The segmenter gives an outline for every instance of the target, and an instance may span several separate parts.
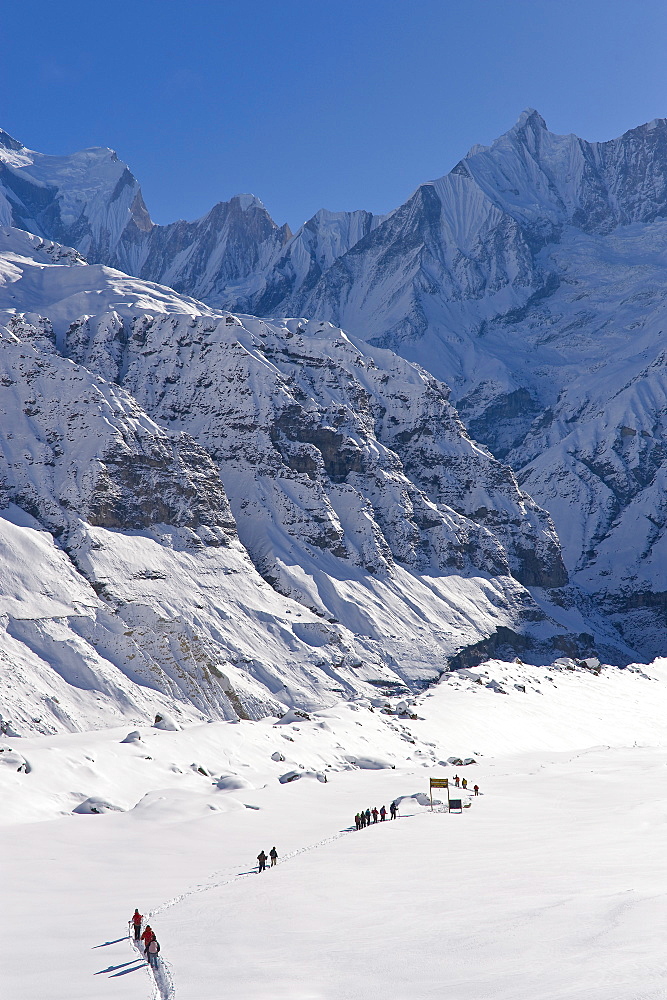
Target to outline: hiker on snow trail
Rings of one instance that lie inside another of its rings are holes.
[[[140,934],[143,917],[136,908],[132,916],[131,920],[134,930],[134,940],[140,940]]]
[[[458,775],[455,775],[454,779],[455,785],[458,789],[460,783],[460,779]]]
[[[390,807],[391,818],[393,821],[396,817],[397,813],[397,807],[396,802],[391,802]]]
[[[476,783],[473,787],[475,796],[477,796],[479,793],[479,787]]]
[[[361,821],[359,813],[355,814],[355,825],[357,831],[361,828]]]
[[[380,810],[380,817],[381,821],[385,821],[386,817],[386,809],[384,805],[383,805]]]
[[[377,808],[378,807],[374,807],[372,811],[373,818],[373,822],[376,823],[378,822],[378,818],[379,812]]]
[[[370,826],[371,820],[371,813],[369,808],[367,808],[365,812],[366,824],[368,826]]]
[[[366,821],[365,812],[362,810],[359,815],[360,815],[360,825],[362,829],[366,827]]]
[[[149,964],[153,966],[153,968],[157,968],[158,962],[158,956],[160,949],[156,936],[153,934],[151,939],[146,949],[147,956]]]
[[[144,948],[147,949],[148,945],[152,939],[153,935],[153,931],[149,924],[147,924],[144,931],[141,935],[141,939],[144,944]]]
[[[467,789],[467,779],[465,778],[463,778],[461,784],[463,789]]]
[[[271,868],[277,864],[277,860],[278,856],[275,846],[270,850],[269,855],[271,860],[270,862]]]
[[[258,874],[265,870],[267,857],[263,849],[257,857],[258,863]]]

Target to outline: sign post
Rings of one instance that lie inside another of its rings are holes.
[[[433,811],[433,788],[444,788],[447,790],[448,808],[449,810],[449,786],[447,778],[430,778],[430,789],[431,811]]]

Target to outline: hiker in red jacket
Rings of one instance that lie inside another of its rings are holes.
[[[134,940],[140,940],[140,934],[143,917],[136,908],[132,916],[131,920],[134,930]]]
[[[473,787],[474,789],[474,795],[477,796],[478,796],[479,792],[479,787],[476,783]]]
[[[376,823],[378,822],[378,818],[379,812],[376,806],[372,810],[373,822]]]
[[[140,938],[144,945],[144,951],[152,939],[153,935],[153,931],[149,924],[147,924]]]

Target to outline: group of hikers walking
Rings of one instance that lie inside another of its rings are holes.
[[[160,946],[155,933],[147,923],[142,933],[143,916],[136,908],[130,922],[133,928],[135,942],[141,942],[138,947],[143,948],[148,964],[157,969]],[[378,822],[385,822],[387,814],[387,808],[383,804],[380,809],[376,807],[364,809],[354,815],[355,829],[360,830]],[[262,849],[257,857],[258,865],[258,873],[265,871],[267,861],[270,860],[270,867],[277,866],[278,854],[274,845],[268,855]],[[454,780],[455,787],[467,789],[467,779],[455,775]],[[396,819],[398,814],[398,805],[397,801],[392,801],[389,810],[391,820]],[[479,794],[479,787],[476,783],[473,787],[475,796]]]
[[[456,787],[458,788],[460,787],[466,790],[468,786],[467,779],[465,778],[460,779],[458,775],[455,775],[453,780]],[[479,787],[476,783],[473,787],[474,794],[476,797],[479,793]]]
[[[273,867],[277,864],[278,855],[275,846],[273,846],[270,851],[268,857],[263,849],[257,857],[258,863],[258,873],[260,873],[266,869],[266,863],[269,858],[270,860],[270,866]]]
[[[143,947],[144,953],[148,962],[153,968],[157,968],[160,949],[159,943],[154,932],[148,923],[142,932],[143,915],[136,908],[130,922],[134,931],[134,938],[135,942],[141,942],[137,945],[139,948]]]
[[[381,822],[386,821],[387,810],[383,804],[379,811],[376,806],[373,809],[367,808],[356,814],[354,818],[355,824],[355,828],[359,830],[378,822],[378,817]],[[397,819],[398,809],[398,805],[395,801],[390,804],[390,815],[392,820]]]

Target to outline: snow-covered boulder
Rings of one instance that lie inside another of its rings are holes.
[[[112,812],[120,812],[124,811],[122,807],[114,804],[103,798],[92,796],[87,798],[72,810],[74,814],[102,814]]]
[[[431,799],[429,794],[425,792],[417,792],[412,794],[400,796],[394,800],[398,804],[399,815],[413,815],[421,813],[426,808],[430,809],[431,803]],[[434,806],[441,804],[440,800],[433,799]]]
[[[287,711],[274,725],[285,725],[307,721],[311,720],[310,714],[300,709],[293,708]]]
[[[156,714],[153,727],[165,731],[170,731],[172,732],[179,731],[181,727],[176,722],[170,714],[163,712],[161,712]]]
[[[373,756],[345,755],[345,760],[363,770],[371,770],[390,769],[396,766],[383,758]]]
[[[30,773],[31,768],[29,763],[23,755],[16,751],[8,747],[0,747],[0,767],[5,767],[18,772]]]
[[[221,791],[234,791],[246,789],[252,789],[254,786],[249,780],[238,774],[222,774],[216,782],[216,788]]]
[[[282,784],[287,784],[300,779],[315,779],[323,783],[327,783],[327,777],[325,773],[320,771],[315,771],[304,769],[292,770],[280,776],[278,780]]]
[[[291,770],[279,776],[279,782],[282,784],[286,784],[298,780],[303,776],[304,772],[300,770]]]

